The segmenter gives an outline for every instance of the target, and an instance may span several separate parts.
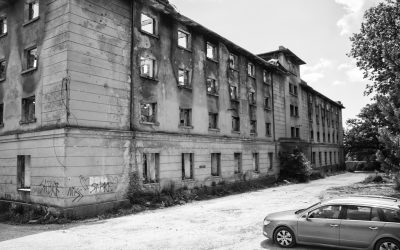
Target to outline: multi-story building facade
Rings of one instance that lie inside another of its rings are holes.
[[[316,169],[327,168],[343,163],[341,104],[333,101],[314,90],[300,79],[300,65],[305,63],[288,49],[282,47],[277,51],[255,55],[175,11],[165,0],[111,0],[105,1],[83,0],[0,0],[0,199],[44,204],[62,208],[103,207],[123,200],[129,183],[129,173],[138,172],[145,188],[160,189],[173,183],[177,187],[191,187],[279,174],[279,152],[300,148],[309,158]]]

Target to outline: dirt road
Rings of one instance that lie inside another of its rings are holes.
[[[0,242],[0,249],[117,249],[242,249],[280,249],[274,245],[262,235],[262,221],[266,214],[283,210],[302,208],[318,201],[322,193],[328,188],[346,185],[361,181],[365,178],[366,174],[356,173],[348,173],[304,184],[283,186],[211,200],[196,202],[177,207],[145,212],[140,214],[106,220],[74,224],[62,229],[37,233],[14,239]],[[10,226],[0,224],[0,235],[6,230],[11,230]],[[298,247],[297,249],[320,249],[311,247]]]

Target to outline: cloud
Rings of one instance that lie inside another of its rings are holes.
[[[337,86],[339,85],[343,85],[347,84],[343,81],[341,81],[337,80],[333,82],[333,85]]]
[[[302,67],[302,78],[306,81],[312,83],[312,82],[316,82],[320,80],[325,77],[325,70],[332,67],[332,63],[331,61],[327,59],[321,58],[316,64],[312,66],[308,66],[306,65]]]
[[[354,61],[347,63],[343,63],[339,65],[337,69],[340,71],[342,71],[346,77],[348,82],[355,82],[353,83],[361,82],[365,82],[365,79],[363,78],[363,74],[361,70],[357,67]]]
[[[363,18],[364,12],[368,9],[376,5],[383,0],[335,0],[336,3],[342,6],[346,10],[346,14],[337,21],[337,25],[340,29],[340,35],[350,35],[356,32],[360,29]]]

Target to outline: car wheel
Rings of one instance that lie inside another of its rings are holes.
[[[400,243],[394,239],[386,238],[378,241],[375,246],[375,250],[400,250]]]
[[[289,228],[285,227],[279,227],[275,232],[274,237],[274,241],[281,247],[286,248],[293,247],[296,243],[295,238],[293,233]]]

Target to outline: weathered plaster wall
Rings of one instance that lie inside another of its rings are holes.
[[[68,56],[68,72],[70,79],[70,110],[69,125],[76,126],[129,130],[130,100],[130,69],[131,35],[130,28],[131,16],[130,1],[126,0],[70,0],[70,20],[68,33],[69,37]]]

